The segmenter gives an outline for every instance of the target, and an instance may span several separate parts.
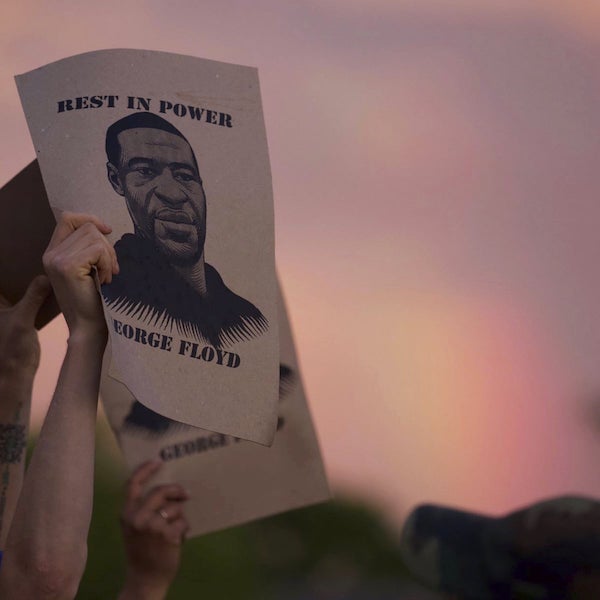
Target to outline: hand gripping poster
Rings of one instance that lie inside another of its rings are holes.
[[[113,228],[108,240],[114,245],[121,271],[101,290],[112,352],[108,375],[122,383],[150,410],[169,419],[270,446],[277,424],[279,360],[276,281],[274,263],[273,206],[269,159],[256,69],[197,58],[150,51],[106,50],[70,57],[16,77],[17,84],[51,207],[57,216],[62,211],[94,214]]]
[[[148,459],[161,459],[164,464],[154,483],[178,483],[191,493],[186,508],[186,516],[190,524],[189,536],[199,535],[289,510],[329,500],[330,494],[316,436],[304,394],[290,327],[282,298],[280,302],[279,327],[281,356],[277,431],[273,445],[269,448],[237,438],[192,427],[165,417],[146,407],[141,398],[136,398],[120,383],[109,377],[102,377],[101,395],[105,410],[129,466],[132,470]]]

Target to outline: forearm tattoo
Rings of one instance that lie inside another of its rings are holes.
[[[24,425],[16,424],[0,424],[0,464],[15,464],[21,461],[26,444],[26,433]]]
[[[7,494],[10,478],[10,465],[19,464],[23,457],[23,453],[26,447],[26,437],[27,431],[25,425],[20,424],[22,405],[20,402],[14,416],[14,422],[10,424],[0,424],[0,464],[4,466],[0,482],[0,532],[4,527],[4,513],[6,505]]]

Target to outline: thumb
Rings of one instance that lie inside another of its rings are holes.
[[[24,295],[19,302],[15,306],[24,318],[33,325],[38,312],[44,302],[50,293],[51,289],[51,285],[47,276],[43,275],[39,275],[31,281]]]

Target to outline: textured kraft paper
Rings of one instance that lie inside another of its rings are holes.
[[[35,276],[43,274],[42,256],[55,227],[55,219],[50,208],[37,162],[33,161],[0,189],[0,209],[4,215],[0,222],[0,293],[13,304],[23,296],[29,284]],[[45,302],[38,313],[36,320],[36,326],[39,330],[61,312],[52,293]]]
[[[304,394],[291,332],[283,300],[280,299],[280,324],[281,375],[278,430],[271,448],[174,422],[144,408],[122,384],[111,378],[102,377],[101,394],[106,413],[131,470],[147,460],[161,458],[164,466],[150,485],[177,482],[190,492],[191,496],[186,508],[186,515],[190,524],[190,536],[200,535],[278,513],[328,500],[330,495],[317,440]]]
[[[55,215],[64,210],[95,214],[113,227],[108,240],[115,245],[121,271],[102,291],[112,350],[109,372],[154,411],[181,422],[265,444],[271,444],[276,430],[279,366],[276,279],[274,265],[273,203],[267,145],[256,69],[179,55],[137,50],[105,50],[67,58],[17,77],[17,84],[50,203]]]

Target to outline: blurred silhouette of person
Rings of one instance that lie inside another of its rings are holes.
[[[600,596],[600,502],[593,499],[580,497],[560,497],[535,504],[497,519],[435,505],[422,505],[412,511],[403,527],[402,550],[407,566],[416,577],[434,589],[466,600],[507,599],[512,598],[597,600]]]

